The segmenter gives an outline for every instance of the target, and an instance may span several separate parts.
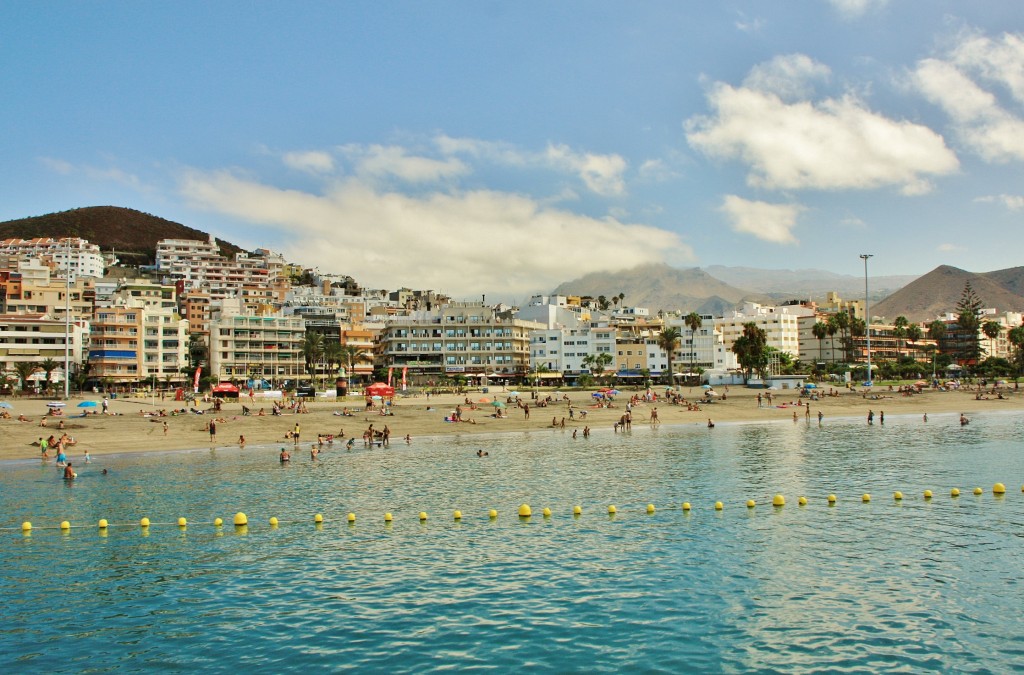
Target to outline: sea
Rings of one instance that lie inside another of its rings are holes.
[[[891,417],[870,426],[862,419],[680,426],[635,425],[626,434],[600,429],[586,438],[567,429],[504,435],[458,435],[393,442],[390,448],[329,447],[315,460],[304,450],[282,465],[278,445],[96,457],[65,482],[55,467],[34,461],[0,463],[0,672],[17,672],[416,672],[447,671],[799,673],[828,672],[1010,672],[1023,670],[1024,416],[978,413],[966,427],[953,415]]]

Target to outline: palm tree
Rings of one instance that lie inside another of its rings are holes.
[[[1018,374],[1024,361],[1024,324],[1023,324],[1008,331],[1008,340],[1016,349],[1016,358],[1018,370]]]
[[[47,358],[38,365],[45,372],[44,389],[48,391],[51,387],[51,377],[53,372],[61,366],[52,358]]]
[[[850,341],[848,337],[848,333],[850,326],[850,315],[845,312],[838,312],[831,317],[834,318],[837,331],[841,333],[841,342],[843,346],[844,354],[844,361],[848,363],[850,360]]]
[[[690,351],[691,359],[691,374],[694,370],[695,348],[694,338],[695,340],[695,331],[702,327],[702,319],[700,315],[692,311],[683,318],[684,323],[691,331],[691,347]]]
[[[678,328],[672,327],[667,327],[662,330],[657,339],[657,345],[667,353],[668,361],[668,367],[669,383],[674,386],[674,377],[673,354],[680,340],[680,332]]]
[[[894,321],[893,335],[897,341],[897,360],[898,362],[901,355],[901,341],[907,336],[907,327],[909,323],[908,319],[904,316],[900,315]]]
[[[361,361],[366,361],[370,360],[369,356],[369,352],[355,345],[350,344],[340,345],[340,358],[346,365],[346,372],[351,385],[353,374],[353,364],[357,363]]]
[[[309,374],[311,380],[314,379],[315,371],[315,364],[322,358],[324,351],[324,338],[323,334],[315,332],[307,332],[303,343],[302,350],[307,374]]]
[[[924,334],[923,330],[917,323],[906,326],[906,337],[908,342],[915,343],[915,349],[916,347],[916,343],[921,340]]]
[[[835,363],[834,335],[839,331],[838,324],[836,320],[836,315],[834,314],[829,316],[826,323],[827,333],[830,339],[830,349],[832,357],[832,362]]]
[[[343,361],[343,354],[340,342],[330,341],[325,346],[323,356],[328,371],[332,374],[336,374]]]
[[[39,368],[37,364],[32,362],[16,362],[14,365],[14,371],[18,377],[21,390],[24,392],[29,379]]]
[[[828,334],[828,328],[825,323],[818,321],[812,327],[812,333],[819,342],[819,357],[818,361],[821,361],[822,357],[822,341]]]

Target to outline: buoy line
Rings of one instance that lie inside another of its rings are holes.
[[[135,522],[110,522],[106,519],[100,519],[95,525],[75,524],[65,520],[56,525],[34,526],[31,521],[24,521],[20,527],[0,527],[0,531],[19,531],[29,536],[35,530],[57,530],[67,533],[74,529],[94,529],[105,532],[111,529],[137,528],[148,531],[148,528],[173,526],[185,531],[189,525],[224,528],[224,520],[218,517],[211,521],[198,521],[190,523],[184,516],[174,521],[152,521],[146,516]],[[745,506],[748,511],[754,511],[760,502],[777,510],[786,506],[786,498],[783,494],[746,499]],[[830,494],[825,497],[800,495],[797,499],[798,507],[824,503],[829,507],[836,507],[840,501],[836,494]],[[309,523],[307,519],[281,519],[271,516],[266,522],[272,530],[284,524]],[[243,512],[237,512],[230,521],[235,528],[247,528],[249,524],[248,516]],[[523,503],[515,511],[519,520],[530,520],[534,516],[530,505]],[[1001,500],[1007,494],[1004,483],[995,483],[991,490],[991,495]],[[926,489],[920,495],[926,503],[933,503],[934,497],[933,490]],[[618,506],[612,504],[605,507],[609,519],[618,516]],[[901,505],[906,497],[898,490],[892,493],[892,501]],[[692,503],[686,500],[678,508],[688,515],[693,511]],[[358,516],[353,512],[348,512],[343,518],[350,525],[355,525]],[[571,511],[573,519],[583,516],[583,506],[575,505]],[[654,503],[648,503],[644,509],[647,515],[652,516],[658,513]],[[959,488],[951,488],[949,495],[951,500],[959,500],[962,494]],[[315,525],[322,526],[325,520],[321,513],[316,513],[311,519]],[[541,518],[549,519],[554,515],[551,507],[543,507]],[[858,500],[863,504],[870,504],[872,499],[871,493],[863,493]],[[464,517],[462,511],[455,509],[451,518],[456,522],[461,522]],[[419,511],[418,516],[419,523],[427,523],[430,515],[425,511]],[[392,524],[395,518],[390,511],[383,514],[383,523]],[[717,500],[712,507],[717,512],[724,512],[726,504]],[[495,509],[490,509],[487,513],[488,520],[495,521],[500,513]],[[974,496],[982,496],[986,493],[980,486],[971,490]],[[1024,485],[1020,490],[1024,494]]]

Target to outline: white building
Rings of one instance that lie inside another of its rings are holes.
[[[795,359],[800,359],[800,331],[799,318],[814,315],[815,309],[802,305],[764,306],[757,303],[746,302],[741,309],[730,314],[714,320],[715,329],[721,332],[724,345],[730,351],[737,338],[742,335],[744,325],[752,322],[759,328],[765,331],[767,346],[789,354]]]
[[[49,262],[55,276],[64,278],[65,271],[69,271],[72,282],[79,277],[101,278],[105,273],[107,261],[99,246],[79,238],[65,238],[59,239],[45,238],[28,239],[8,239],[0,242],[0,254],[9,254],[43,259]],[[110,264],[116,264],[115,257]]]

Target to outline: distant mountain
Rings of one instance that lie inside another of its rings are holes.
[[[696,312],[717,315],[730,311],[738,304],[746,300],[765,302],[770,299],[765,295],[753,293],[727,284],[699,268],[677,269],[664,264],[652,264],[618,272],[601,272],[588,274],[578,279],[561,284],[551,292],[556,295],[586,295],[596,297],[603,295],[610,299],[624,292],[624,305],[644,307],[654,311],[661,309],[668,311]]]
[[[864,296],[864,277],[856,275],[843,275],[816,269],[780,270],[769,270],[745,267],[731,267],[715,265],[704,268],[708,273],[730,285],[745,288],[749,288],[777,299],[801,299],[822,300],[828,291],[836,291],[843,299],[858,299]],[[894,276],[871,276],[869,286],[871,299],[881,299],[912,282],[918,277],[914,275],[898,275]]]
[[[1001,313],[1007,311],[1024,311],[1024,266],[986,273],[974,273],[950,266],[941,266],[919,278],[870,308],[873,317],[883,317],[890,322],[900,315],[907,317],[911,322],[930,322],[940,315],[954,310],[968,280],[985,308],[994,308]]]
[[[163,239],[177,239],[208,240],[210,235],[178,223],[132,209],[112,206],[95,206],[8,221],[0,222],[0,239],[17,238],[27,239],[48,237],[57,238],[68,236],[79,237],[99,246],[105,251],[115,251],[119,259],[129,264],[152,264],[155,260],[156,243]],[[229,257],[244,250],[230,243],[217,239],[221,254]]]

